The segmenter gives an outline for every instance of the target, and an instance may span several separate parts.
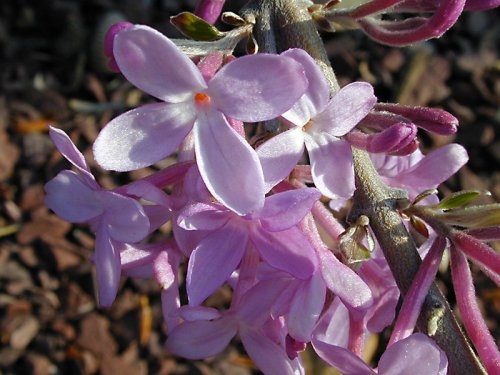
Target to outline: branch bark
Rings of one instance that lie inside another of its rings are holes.
[[[382,249],[402,295],[406,294],[421,262],[416,246],[395,207],[397,199],[402,198],[401,191],[387,187],[380,179],[367,153],[361,150],[353,148],[353,154],[356,188],[353,200],[354,204],[349,217],[353,220],[364,213],[370,220],[370,225]],[[244,19],[254,24],[253,32],[260,52],[279,53],[290,48],[303,48],[315,59],[329,82],[332,94],[340,89],[321,38],[307,10],[305,3],[300,0],[251,0],[240,13]],[[419,330],[432,336],[447,355],[449,363],[448,374],[487,374],[474,352],[451,310],[448,303],[435,283],[430,289],[423,306],[417,325]]]

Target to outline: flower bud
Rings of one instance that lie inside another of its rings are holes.
[[[414,106],[409,106],[393,103],[377,103],[375,107],[376,110],[389,112],[393,114],[402,116],[421,128],[430,132],[442,135],[449,135],[457,133],[458,122],[457,118],[442,109]]]
[[[357,129],[350,132],[345,136],[346,140],[354,146],[368,151],[372,153],[384,153],[400,155],[404,155],[403,150],[410,152],[414,151],[416,143],[415,138],[417,134],[417,126],[401,116],[394,115],[390,113],[376,112],[371,112],[358,124]]]
[[[225,0],[200,0],[197,5],[194,14],[208,22],[208,23],[213,24],[216,22],[220,15],[225,2]]]
[[[113,50],[113,45],[115,36],[120,32],[125,29],[129,28],[134,25],[129,22],[123,21],[115,24],[110,27],[105,36],[104,41],[104,55],[109,58],[108,67],[111,71],[116,72],[120,72],[119,68],[114,57]]]

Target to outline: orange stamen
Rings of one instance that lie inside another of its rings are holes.
[[[205,93],[199,92],[200,93],[196,93],[194,97],[195,101],[199,104],[208,104],[210,101],[210,96]]]

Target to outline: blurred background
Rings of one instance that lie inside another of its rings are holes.
[[[182,11],[194,9],[195,1],[138,0],[1,0],[0,5],[0,375],[37,374],[135,374],[258,374],[236,340],[219,356],[203,361],[186,361],[171,356],[163,350],[164,335],[158,286],[151,280],[123,280],[117,301],[110,309],[100,309],[96,304],[93,269],[91,259],[95,240],[88,228],[65,223],[43,206],[43,185],[69,164],[56,152],[47,134],[48,124],[64,129],[83,152],[102,186],[112,187],[152,172],[162,164],[126,175],[101,171],[92,160],[91,144],[102,127],[117,114],[152,100],[125,81],[121,75],[108,72],[102,52],[102,38],[108,27],[121,20],[151,25],[171,37],[181,36],[169,23],[169,17]],[[442,38],[403,49],[392,48],[375,44],[359,31],[348,31],[324,36],[326,48],[341,85],[360,79],[372,83],[379,100],[445,108],[460,119],[459,135],[446,137],[421,134],[421,141],[426,151],[450,142],[462,143],[470,153],[470,163],[442,187],[442,193],[463,189],[489,190],[491,195],[480,198],[484,204],[500,200],[500,11],[465,13],[456,25]],[[478,297],[495,339],[500,340],[500,290],[474,269]],[[309,374],[332,374],[336,372],[324,368],[306,352],[305,361]],[[218,307],[226,305],[231,293],[224,289],[209,299],[208,304]],[[454,300],[447,271],[444,266],[438,282],[453,304]],[[379,345],[389,333],[371,338],[368,359],[375,361]],[[225,10],[237,11],[245,2],[229,0]],[[168,227],[156,236],[169,236]]]

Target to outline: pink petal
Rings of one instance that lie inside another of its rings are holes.
[[[202,240],[191,254],[188,265],[187,282],[187,291],[190,305],[195,306],[200,304],[229,278],[232,272],[236,269],[242,258],[247,245],[247,236],[246,232],[240,230],[236,230],[232,226],[226,225],[226,226],[214,232]]]
[[[405,374],[409,372],[413,374],[428,374],[445,375],[447,371],[448,362],[445,354],[430,338],[421,333],[415,333],[406,338],[395,343],[386,350],[379,362],[378,373],[386,375],[396,375]]]
[[[116,250],[112,240],[109,236],[104,228],[100,228],[96,234],[96,245],[93,259],[96,269],[97,284],[98,290],[99,304],[104,307],[109,307],[113,302],[116,296],[119,285],[120,277],[120,254]]]
[[[186,230],[214,230],[223,226],[234,214],[221,205],[213,203],[197,203],[189,205],[182,210],[178,218],[177,222],[180,227]]]
[[[350,321],[349,311],[339,298],[335,297],[333,301],[327,309],[322,313],[321,317],[316,326],[312,339],[313,346],[316,346],[316,341],[320,341],[330,345],[347,348],[349,339],[349,319]]]
[[[262,53],[260,54],[243,56],[224,66],[208,84],[209,95],[213,98],[214,104],[217,108],[230,117],[247,122],[255,122],[273,119],[285,112],[303,95],[307,86],[307,81],[302,66],[292,59],[282,56]]]
[[[315,352],[319,355],[318,356],[330,365],[338,370],[344,375],[377,375],[371,368],[352,352],[342,347],[328,344],[317,340],[313,342]],[[387,375],[381,372],[380,374]]]
[[[433,151],[425,156],[416,164],[393,179],[401,186],[407,186],[411,187],[415,190],[422,190],[434,188],[454,174],[468,161],[468,154],[463,146],[456,144],[448,144]]]
[[[327,248],[320,250],[320,261],[323,278],[328,288],[341,298],[342,302],[352,308],[359,310],[364,310],[371,306],[373,302],[371,290],[365,282],[351,269],[339,261]]]
[[[342,303],[339,298],[335,298],[328,309],[323,313],[320,320],[317,325],[314,333],[311,342],[316,353],[327,363],[347,375],[374,375],[375,373],[372,369],[357,356],[347,349],[349,337],[349,311]]]
[[[93,146],[95,158],[99,165],[108,170],[125,171],[134,170],[149,166],[173,153],[178,146],[190,131],[194,123],[196,114],[194,107],[186,103],[173,104],[161,103],[157,103],[142,106],[127,112],[115,118],[102,129]]]
[[[306,137],[306,147],[309,154],[311,166],[311,171],[314,183],[321,193],[332,199],[337,198],[342,198],[347,199],[351,197],[355,189],[354,182],[354,175],[352,153],[350,146],[346,141],[336,138],[326,133],[315,134],[314,138],[310,137]]]
[[[164,290],[166,289],[173,288],[178,289],[177,277],[178,273],[178,267],[180,260],[179,254],[173,251],[160,251],[153,264],[154,276],[155,279]]]
[[[194,13],[196,15],[208,22],[208,23],[213,24],[218,20],[221,14],[225,1],[226,0],[200,0],[197,4]]]
[[[65,132],[59,129],[49,126],[49,134],[51,139],[57,148],[59,152],[79,170],[83,176],[85,176],[86,181],[89,186],[97,188],[98,186],[88,166],[82,153],[79,151]]]
[[[258,156],[264,173],[265,191],[268,191],[278,183],[287,177],[300,159],[304,151],[304,140],[302,128],[295,127],[277,135],[260,145],[256,150]]]
[[[223,351],[237,332],[236,324],[231,320],[222,318],[217,320],[204,321],[200,320],[196,321],[187,321],[181,324],[169,333],[166,344],[166,349],[173,354],[189,359],[201,359],[213,356]]]
[[[102,206],[96,201],[95,197],[96,191],[92,190],[83,180],[82,176],[72,171],[66,170],[61,172],[54,178],[45,185],[45,189],[46,195],[44,201],[46,206],[52,210],[60,217],[72,223],[83,223],[102,214],[103,210]]]
[[[117,33],[113,43],[113,50],[115,59],[120,70],[127,79],[137,87],[147,93],[169,103],[178,103],[191,97],[195,92],[204,90],[206,85],[200,72],[192,61],[184,54],[178,48],[172,41],[159,32],[147,26],[135,25]]]
[[[151,264],[159,253],[160,249],[157,243],[149,244],[133,244],[122,243],[120,247],[120,252],[121,266],[122,270],[127,270],[147,264]]]
[[[138,242],[145,238],[149,232],[149,220],[142,207],[136,200],[108,191],[103,191],[96,193],[96,197],[105,210],[100,222],[106,226],[109,234],[113,239],[122,242]]]
[[[146,180],[140,179],[142,180],[136,180],[128,184],[121,187],[120,191],[113,190],[115,192],[129,196],[139,197],[147,201],[155,204],[160,205],[166,208],[171,208],[173,204],[171,197],[163,190],[159,188],[155,185],[151,183]]]
[[[303,283],[296,293],[289,311],[287,321],[287,325],[290,336],[297,340],[305,342],[310,341],[313,329],[318,320],[325,303],[326,291],[325,284],[319,272],[316,272],[310,279]]]
[[[213,320],[218,319],[222,317],[222,313],[218,310],[216,308],[203,306],[193,306],[185,305],[179,308],[179,314],[181,318],[187,321],[206,320]]]
[[[285,349],[269,338],[262,332],[248,328],[240,330],[240,337],[247,353],[261,371],[266,374],[302,374],[303,370],[300,362],[297,358],[293,360],[289,359]]]
[[[287,229],[299,223],[311,209],[314,203],[319,200],[321,194],[317,189],[311,188],[303,188],[281,192],[267,197],[265,201],[264,207],[260,214],[260,219],[261,223],[266,230],[275,232]]]
[[[278,232],[269,232],[263,229],[253,231],[251,235],[251,240],[262,257],[267,263],[273,267],[287,272],[300,279],[307,279],[316,270],[318,263],[317,257],[310,243],[304,234],[296,227]]]
[[[292,58],[303,66],[308,82],[308,87],[305,93],[292,108],[281,116],[297,126],[303,126],[312,118],[317,114],[324,110],[329,100],[329,87],[326,79],[319,67],[309,54],[303,50],[298,48],[285,51],[280,55]]]
[[[212,195],[227,207],[238,214],[243,215],[260,210],[264,203],[264,186],[263,173],[256,153],[245,140],[232,129],[222,113],[214,111],[201,112],[194,126],[195,149],[198,166],[202,177]]]
[[[339,137],[344,135],[354,128],[371,110],[376,103],[377,99],[373,93],[373,88],[370,84],[363,82],[354,82],[344,87],[334,95],[322,113],[315,116],[308,130],[310,134],[318,132],[326,132],[331,135]]]
[[[488,373],[489,374],[497,374],[500,364],[500,352],[497,341],[492,335],[487,325],[478,302],[470,268],[466,257],[454,243],[451,248],[451,272],[452,280],[457,300],[457,305],[463,317],[463,324],[467,333]],[[497,261],[495,269],[500,267]],[[497,270],[496,275],[500,273]],[[489,249],[493,252],[493,249]]]
[[[253,326],[260,326],[264,324],[268,321],[273,310],[280,304],[279,301],[290,289],[290,277],[277,277],[277,272],[273,268],[271,278],[260,281],[245,293],[243,297],[238,301],[237,310],[239,320]]]

